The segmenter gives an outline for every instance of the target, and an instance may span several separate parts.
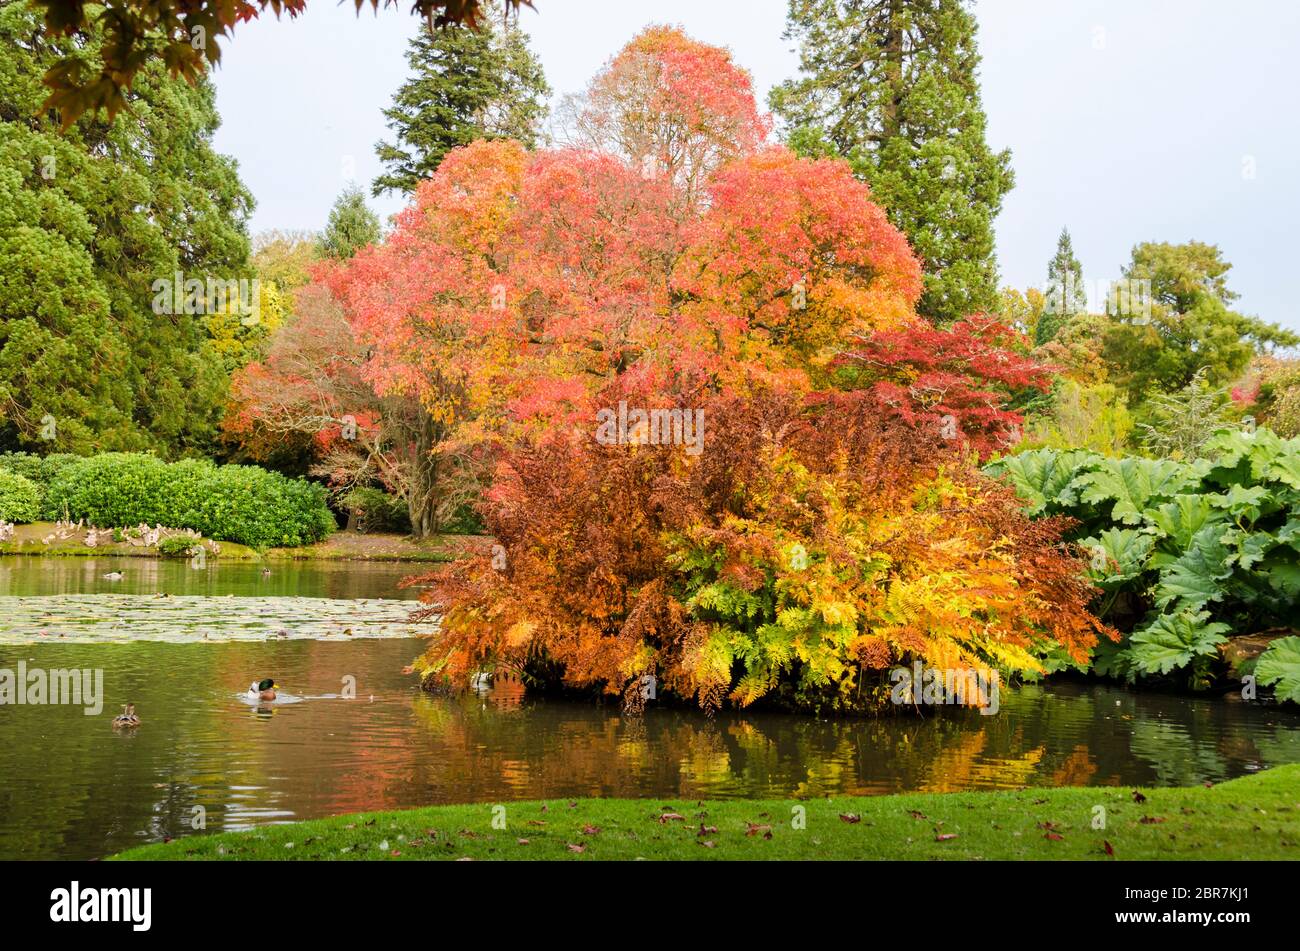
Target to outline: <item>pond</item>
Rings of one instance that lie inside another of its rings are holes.
[[[0,705],[0,858],[96,858],[140,843],[194,834],[197,815],[212,832],[349,812],[441,803],[591,796],[640,796],[672,801],[711,797],[772,797],[1010,788],[1025,785],[1181,785],[1223,780],[1300,758],[1300,717],[1277,708],[1076,684],[1004,690],[998,716],[969,713],[834,720],[770,713],[726,713],[710,719],[694,711],[650,707],[642,718],[621,716],[616,706],[535,699],[509,684],[480,696],[436,697],[423,693],[402,669],[421,651],[423,641],[403,634],[372,634],[365,612],[354,636],[212,637],[192,643],[98,637],[18,636],[0,643],[0,669],[102,669],[103,713],[88,717],[78,705]],[[247,609],[288,598],[304,616],[344,598],[374,605],[412,596],[394,585],[418,566],[322,563],[275,565],[266,577],[258,566],[225,566],[197,580],[182,563],[127,561],[119,587],[102,579],[106,561],[10,558],[0,568],[0,632],[19,603],[69,596],[207,596],[212,616],[238,629]],[[237,695],[266,675],[301,702],[252,707]],[[129,701],[143,720],[135,731],[113,731],[108,721]]]

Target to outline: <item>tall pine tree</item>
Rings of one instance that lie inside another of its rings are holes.
[[[906,233],[926,268],[926,286],[919,310],[940,323],[997,306],[997,282],[993,222],[1013,181],[1009,151],[992,152],[985,139],[986,122],[977,79],[976,21],[964,0],[790,0],[786,38],[799,42],[802,75],[772,90],[770,104],[785,124],[792,147],[809,154],[837,154],[849,160],[887,210],[893,223]]]
[[[1036,345],[1044,345],[1054,339],[1061,328],[1075,315],[1087,312],[1087,296],[1080,263],[1074,254],[1068,229],[1063,227],[1058,240],[1057,249],[1048,266],[1048,280],[1044,292],[1044,312],[1036,327],[1035,341]]]
[[[375,196],[387,191],[412,192],[420,181],[432,175],[448,151],[481,138],[514,138],[532,148],[547,110],[546,101],[551,92],[540,64],[528,47],[526,34],[513,22],[505,20],[494,3],[491,15],[485,17],[480,29],[421,29],[412,40],[406,57],[413,74],[398,90],[393,105],[384,112],[396,140],[379,142],[375,151],[386,169],[372,184]]]

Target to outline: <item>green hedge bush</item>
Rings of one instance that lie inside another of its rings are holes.
[[[29,523],[40,520],[41,492],[39,486],[30,480],[11,471],[0,469],[0,520],[16,524]]]
[[[145,454],[110,453],[81,459],[61,467],[48,486],[43,507],[46,518],[84,519],[101,527],[131,526],[144,523],[191,529],[211,538],[232,541],[260,548],[307,544],[326,538],[335,528],[323,487],[252,466],[216,465],[205,460],[187,460],[169,464]]]

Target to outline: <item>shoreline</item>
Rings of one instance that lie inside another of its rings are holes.
[[[339,530],[323,541],[311,545],[270,548],[262,551],[236,542],[215,540],[220,549],[218,554],[208,556],[215,561],[256,562],[292,561],[350,561],[440,563],[455,560],[457,547],[474,544],[479,536],[440,535],[420,540],[404,535],[384,533],[361,534]],[[121,557],[184,560],[185,556],[166,555],[156,547],[109,541],[90,547],[79,537],[59,539],[45,545],[43,538],[53,533],[56,527],[54,523],[39,522],[15,526],[15,538],[0,543],[0,554],[42,557]]]
[[[915,793],[799,800],[583,799],[449,805],[343,815],[234,832],[207,834],[136,847],[107,857],[111,860],[727,860],[1001,860],[1300,859],[1300,764],[1293,763],[1211,786],[1157,788],[1120,786],[1024,788],[1016,791]]]

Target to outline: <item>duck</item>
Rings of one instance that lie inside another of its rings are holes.
[[[269,577],[272,573],[270,569],[264,567],[261,571],[262,577]]]
[[[128,728],[134,728],[139,726],[141,722],[140,718],[136,715],[134,704],[130,703],[123,706],[123,712],[112,720],[112,725],[115,729]]]
[[[124,577],[122,572],[116,571],[115,571],[104,574],[103,579],[111,581],[119,581]]]
[[[268,678],[251,684],[248,692],[250,696],[262,701],[275,701],[277,696],[275,689],[276,685],[273,679]]]

